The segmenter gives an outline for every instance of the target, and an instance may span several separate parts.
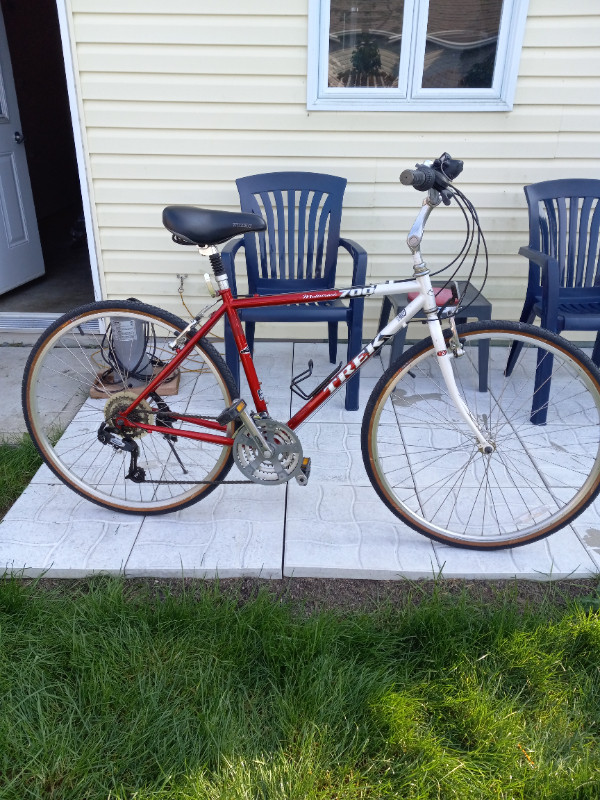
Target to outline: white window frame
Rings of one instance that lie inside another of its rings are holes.
[[[405,0],[403,36],[408,38],[407,46],[401,47],[398,88],[344,88],[328,87],[330,0],[309,0],[307,94],[307,106],[308,110],[403,111],[504,111],[512,110],[529,0],[504,0],[500,24],[493,84],[491,88],[462,88],[434,89],[421,87],[422,80],[429,5],[429,0]]]

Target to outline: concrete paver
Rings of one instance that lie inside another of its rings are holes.
[[[269,488],[252,484],[221,486],[200,502],[175,514],[141,517],[116,513],[87,502],[62,484],[44,465],[0,525],[0,569],[59,577],[79,577],[97,572],[142,576],[170,577],[299,576],[389,579],[446,577],[547,579],[568,577],[588,577],[600,571],[600,499],[573,524],[543,541],[512,550],[482,553],[435,544],[401,523],[379,500],[364,471],[360,446],[361,411],[348,413],[344,408],[344,392],[340,392],[298,431],[306,454],[312,457],[311,481],[305,488],[292,483]],[[288,393],[289,377],[304,370],[309,357],[315,361],[314,377],[316,382],[330,371],[325,344],[257,342],[255,355],[265,394],[272,403],[272,414],[286,420],[298,401]],[[20,407],[21,376],[30,349],[26,347],[0,347],[0,374],[4,389],[0,412],[0,435],[16,435],[26,430]],[[384,366],[373,360],[361,377],[361,410]],[[228,478],[241,478],[234,468]]]
[[[13,441],[19,438],[27,430],[21,409],[21,384],[25,365],[31,349],[27,346],[14,346],[6,345],[0,346],[0,386],[2,387],[0,405],[0,441]]]

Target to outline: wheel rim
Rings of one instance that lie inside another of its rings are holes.
[[[557,530],[591,500],[597,490],[600,468],[600,394],[590,371],[557,345],[510,331],[498,330],[464,335],[465,355],[453,361],[459,390],[493,444],[494,452],[488,456],[482,453],[448,397],[432,348],[420,352],[403,364],[400,373],[388,382],[375,408],[369,430],[370,464],[378,491],[401,517],[414,527],[438,540],[487,547],[526,542]],[[546,359],[552,355],[552,375],[546,425],[533,425],[530,421],[537,353],[543,344]],[[489,392],[478,392],[478,345],[486,338],[490,344]],[[509,346],[516,340],[523,345],[518,361],[510,377],[503,376]]]
[[[133,391],[137,391],[152,378],[153,369],[146,359],[146,376],[131,380],[118,364],[108,377],[105,373],[114,363],[107,363],[106,354],[112,351],[104,335],[109,321],[134,320],[148,326],[145,330],[152,331],[152,359],[165,361],[174,356],[168,345],[177,326],[147,312],[116,307],[85,313],[67,322],[51,335],[37,353],[28,375],[26,407],[31,432],[48,464],[64,481],[93,501],[119,510],[139,512],[169,510],[196,499],[215,485],[209,483],[192,485],[186,482],[217,480],[228,463],[231,448],[178,437],[174,444],[177,456],[162,434],[150,433],[135,439],[140,451],[138,463],[145,471],[148,483],[135,483],[125,477],[130,465],[130,454],[99,442],[97,435],[101,423],[106,422],[105,409],[108,403],[114,403],[122,382],[135,384]],[[231,394],[222,376],[209,357],[196,347],[182,365],[178,381],[159,387],[158,392],[174,413],[215,415],[232,402]],[[202,428],[178,422],[174,426],[197,430]],[[188,473],[183,473],[176,456],[180,457]]]

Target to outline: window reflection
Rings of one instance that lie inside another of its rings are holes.
[[[404,5],[403,0],[375,0],[359,2],[349,0],[331,0],[329,36],[329,68],[328,87],[360,87],[381,88],[398,87],[398,78]]]
[[[422,87],[427,88],[488,88],[492,86],[502,5],[502,0],[463,0],[459,3],[454,0],[430,0]]]

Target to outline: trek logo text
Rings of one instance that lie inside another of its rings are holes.
[[[391,336],[385,336],[379,333],[374,339],[361,350],[359,354],[346,365],[332,380],[324,389],[331,394],[357,370],[361,365],[365,361],[373,355]]]

